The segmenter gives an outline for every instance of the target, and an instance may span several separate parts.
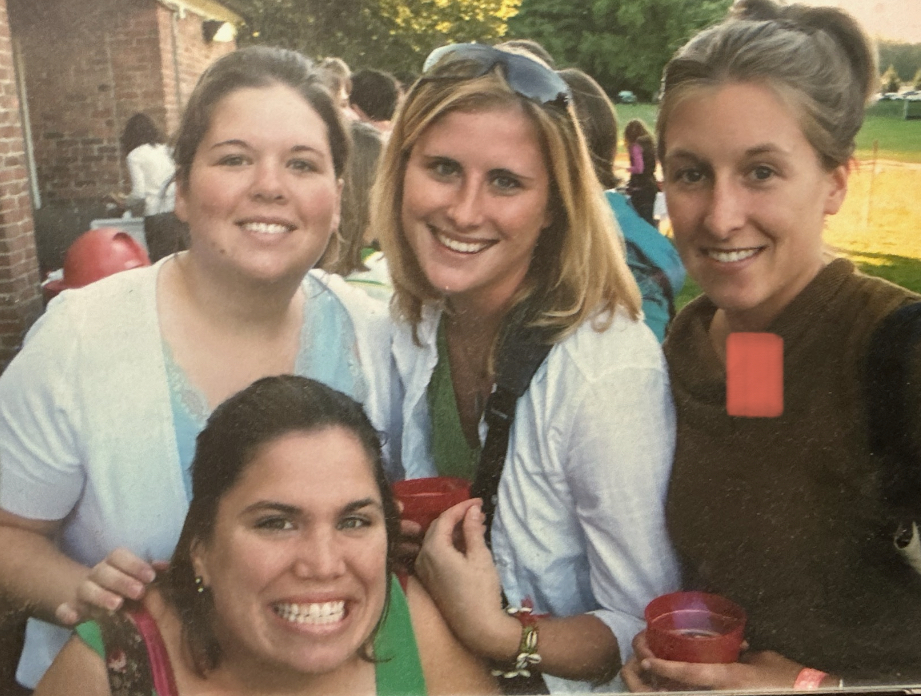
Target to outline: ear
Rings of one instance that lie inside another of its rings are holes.
[[[210,586],[211,583],[206,560],[206,550],[204,545],[197,537],[192,543],[190,549],[190,558],[196,576],[200,576],[205,586]]]
[[[834,215],[839,211],[845,199],[848,187],[849,169],[849,164],[844,164],[837,167],[828,173],[829,181],[829,187],[825,202],[824,211],[825,215]]]

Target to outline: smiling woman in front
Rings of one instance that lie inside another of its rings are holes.
[[[81,695],[118,694],[168,696],[206,694],[391,695],[495,693],[495,684],[484,668],[456,642],[430,599],[413,578],[398,580],[391,572],[399,516],[383,471],[378,435],[356,401],[316,381],[294,376],[262,378],[215,410],[198,439],[193,469],[193,498],[169,570],[150,588],[142,604],[95,622],[82,623],[35,691],[40,696],[72,694],[79,683]]]

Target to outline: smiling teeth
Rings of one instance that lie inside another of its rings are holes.
[[[489,241],[481,242],[460,242],[450,238],[439,232],[435,231],[436,238],[440,244],[454,251],[461,253],[470,254],[479,252],[490,246],[493,243]]]
[[[286,225],[274,223],[252,222],[248,222],[243,225],[244,229],[250,232],[265,234],[282,234],[289,231],[290,227]]]
[[[288,603],[280,603],[273,606],[275,613],[282,618],[287,621],[299,624],[308,624],[319,625],[336,623],[344,618],[345,601],[335,601],[333,602],[304,604]]]
[[[736,262],[744,260],[753,256],[759,252],[760,248],[748,249],[730,251],[708,250],[707,255],[711,258],[719,262],[726,263]]]

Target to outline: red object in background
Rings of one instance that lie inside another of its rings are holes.
[[[675,592],[655,598],[646,606],[645,615],[647,623],[646,640],[650,649],[656,657],[668,660],[699,663],[732,663],[737,661],[740,651],[747,617],[745,611],[735,603],[721,596],[700,592]]]
[[[728,415],[747,417],[779,417],[783,412],[783,338],[771,333],[737,332],[729,334],[726,344],[726,406]]]
[[[470,497],[470,482],[464,479],[452,477],[431,477],[405,480],[394,483],[392,487],[395,497],[404,505],[401,517],[421,524],[423,533],[433,521],[444,511]]]
[[[150,259],[144,248],[126,232],[116,228],[98,228],[83,233],[69,247],[64,260],[63,280],[46,282],[43,289],[48,301],[63,290],[83,287],[95,281],[124,270],[150,265]]]

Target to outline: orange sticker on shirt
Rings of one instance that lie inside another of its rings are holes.
[[[783,412],[783,338],[771,333],[738,332],[729,334],[726,345],[726,406],[728,415],[746,417],[779,417]]]

